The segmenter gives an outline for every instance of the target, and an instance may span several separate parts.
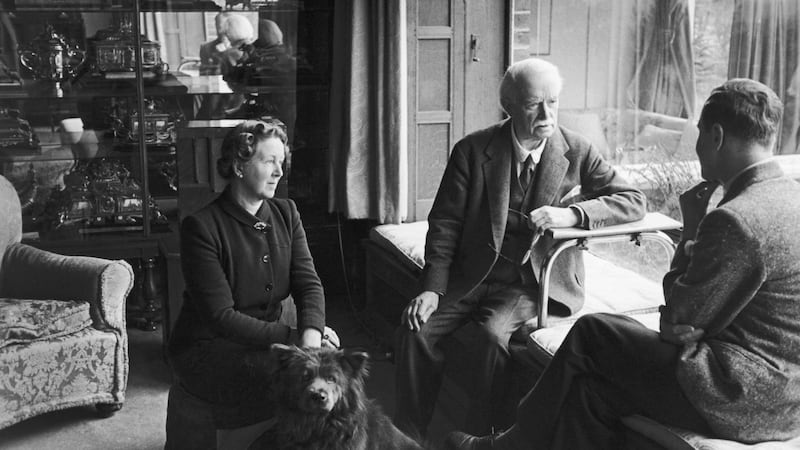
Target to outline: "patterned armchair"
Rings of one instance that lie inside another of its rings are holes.
[[[20,203],[15,189],[8,180],[0,175],[0,429],[42,413],[77,406],[95,404],[101,416],[109,416],[120,409],[124,400],[128,373],[128,353],[125,323],[125,299],[133,284],[133,273],[129,264],[123,261],[110,261],[97,258],[63,256],[45,251],[20,243],[22,231]]]

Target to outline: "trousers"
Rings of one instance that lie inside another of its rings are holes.
[[[620,418],[639,413],[658,422],[702,433],[709,433],[709,427],[684,394],[676,378],[676,368],[680,347],[660,340],[659,334],[628,317],[610,314],[591,314],[578,319],[532,390],[521,400],[517,410],[516,429],[523,437],[520,441],[545,449],[611,449],[622,448],[623,429]]]
[[[471,372],[463,376],[469,376],[471,402],[481,405],[489,405],[490,410],[482,424],[488,431],[492,414],[493,400],[505,398],[506,378],[506,366],[509,360],[508,344],[512,333],[537,314],[535,288],[521,284],[508,284],[495,283],[480,285],[469,295],[457,301],[438,307],[419,331],[414,332],[403,326],[398,329],[396,340],[396,410],[394,422],[401,430],[413,436],[424,436],[432,417],[442,380],[442,373],[446,357],[469,357]],[[477,335],[470,345],[469,355],[445,355],[439,345],[442,339],[469,323],[476,325]]]

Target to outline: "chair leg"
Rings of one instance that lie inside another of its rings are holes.
[[[118,411],[122,408],[123,404],[121,403],[99,403],[95,405],[97,412],[98,416],[102,418],[108,418],[114,415]]]

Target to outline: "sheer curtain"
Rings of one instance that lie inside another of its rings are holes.
[[[800,46],[800,3],[796,0],[737,0],[735,4],[731,38],[728,74],[729,78],[746,77],[758,80],[769,86],[781,97],[785,104],[784,117],[781,138],[777,145],[776,153],[783,154],[798,153],[798,122],[800,118],[800,83],[798,69]]]
[[[361,219],[376,219],[383,223],[399,223],[407,215],[407,192],[406,19],[406,1],[402,0],[386,2],[367,0],[337,0],[335,6],[332,81],[331,85],[329,173],[329,211],[342,213],[346,218]]]
[[[691,43],[691,18],[690,14],[693,2],[689,0],[619,0],[611,3],[611,23],[607,91],[607,105],[613,121],[609,125],[609,143],[617,148],[618,153],[623,148],[637,147],[638,134],[646,121],[642,112],[655,113],[678,117],[690,117],[694,115],[696,88],[694,68],[694,55]]]
[[[693,116],[695,101],[695,93],[694,62],[691,35],[691,22],[689,12],[689,0],[638,0],[635,5],[635,42],[636,70],[627,87],[627,96],[639,109],[679,117]]]

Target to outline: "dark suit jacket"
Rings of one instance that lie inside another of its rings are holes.
[[[510,119],[466,136],[456,144],[450,157],[432,208],[428,217],[429,229],[426,239],[422,289],[443,293],[442,303],[460,299],[481,283],[498,259],[496,249],[502,248],[508,214],[512,165],[514,161]],[[582,193],[576,204],[585,211],[591,228],[637,220],[645,214],[645,195],[628,185],[603,158],[586,138],[560,127],[548,140],[535,172],[533,209],[546,205],[566,207],[559,201],[579,184]],[[551,282],[550,297],[574,312],[582,307],[584,300],[584,275],[582,258],[578,250],[572,249],[561,254],[555,265]],[[531,261],[536,269],[540,265],[549,241],[544,237],[538,241]]]
[[[299,214],[293,201],[284,199],[266,200],[255,218],[233,201],[228,189],[213,202],[198,212],[184,219],[181,229],[181,259],[186,288],[183,305],[171,339],[171,346],[191,345],[196,340],[222,337],[234,342],[252,346],[268,347],[275,342],[286,342],[290,330],[287,326],[276,322],[281,314],[281,301],[291,294],[297,307],[298,329],[310,327],[323,330],[325,321],[323,289],[312,260]],[[257,230],[254,226],[260,220],[268,225],[264,231]]]
[[[723,437],[748,442],[763,440],[783,440],[800,435],[800,238],[798,231],[800,216],[800,184],[783,176],[778,162],[769,162],[750,169],[735,179],[720,204],[701,221],[691,257],[685,255],[683,241],[675,253],[671,270],[663,280],[668,313],[673,314],[677,323],[690,324],[705,330],[706,334],[699,342],[685,346],[678,362],[677,377],[688,398],[706,419],[713,430]]]

